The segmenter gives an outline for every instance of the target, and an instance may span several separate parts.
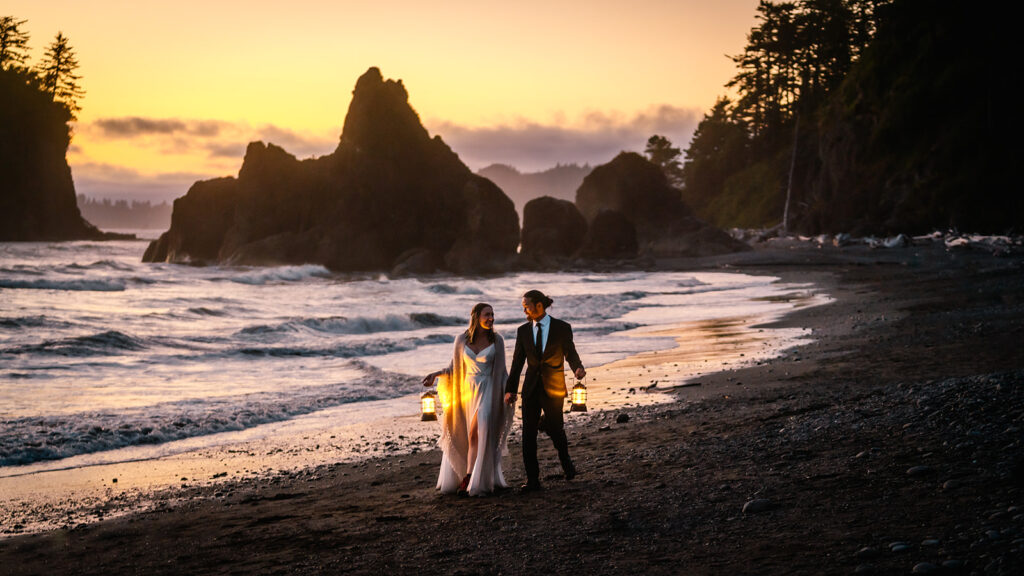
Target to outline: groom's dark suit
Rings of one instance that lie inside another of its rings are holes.
[[[543,352],[539,353],[535,342],[533,322],[527,322],[519,327],[510,371],[505,388],[507,393],[516,394],[522,369],[526,364],[526,372],[522,388],[522,410],[523,458],[528,481],[534,483],[539,482],[539,466],[537,458],[537,434],[542,410],[544,415],[544,428],[553,441],[563,467],[568,472],[574,469],[568,453],[568,447],[563,425],[562,402],[567,393],[564,372],[564,361],[568,361],[574,371],[583,366],[574,345],[571,327],[568,323],[551,317],[549,331]]]

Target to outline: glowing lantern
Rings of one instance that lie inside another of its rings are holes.
[[[587,410],[586,402],[587,396],[587,391],[585,385],[581,382],[577,382],[574,386],[571,393],[571,405],[570,412],[586,412]]]
[[[433,391],[426,391],[421,397],[421,421],[437,421],[436,408],[436,397]]]

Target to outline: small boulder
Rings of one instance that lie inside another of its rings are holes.
[[[772,501],[768,499],[754,499],[745,503],[742,509],[742,513],[747,514],[754,514],[770,510],[774,506]]]

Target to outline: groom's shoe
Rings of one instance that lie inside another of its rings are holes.
[[[532,479],[523,484],[520,488],[520,492],[534,492],[542,490],[539,480]]]
[[[563,469],[566,481],[573,480],[577,475],[577,471],[573,463],[570,460],[567,464],[563,462]]]

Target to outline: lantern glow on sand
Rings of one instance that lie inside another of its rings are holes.
[[[436,408],[436,395],[431,391],[426,391],[421,397],[421,421],[437,421]]]
[[[587,396],[586,386],[581,382],[577,382],[573,387],[571,394],[571,406],[570,411],[575,412],[586,412],[587,410],[586,402]]]

